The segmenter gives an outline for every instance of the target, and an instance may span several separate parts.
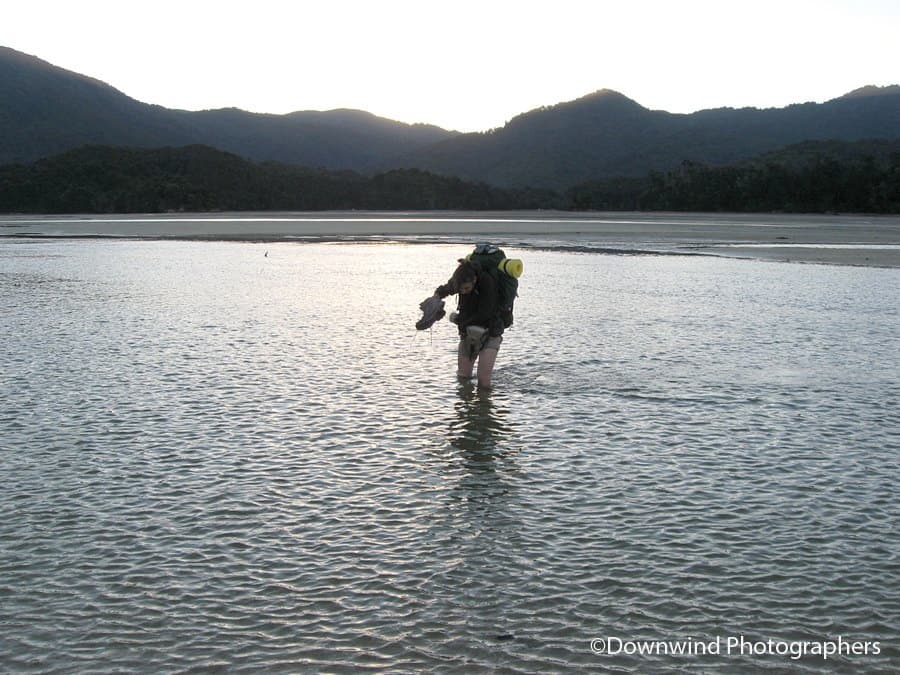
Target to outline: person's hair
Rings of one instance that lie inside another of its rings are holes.
[[[451,284],[454,289],[458,291],[462,284],[477,280],[478,268],[474,263],[461,258],[458,265],[451,278]]]

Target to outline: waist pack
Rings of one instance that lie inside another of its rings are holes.
[[[485,327],[471,325],[466,328],[464,340],[467,355],[470,360],[474,360],[477,355],[488,341],[489,336],[489,332]]]

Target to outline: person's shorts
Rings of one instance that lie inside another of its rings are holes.
[[[503,336],[498,336],[489,338],[481,349],[493,349],[498,351],[503,340]],[[467,356],[467,348],[465,339],[461,339],[458,346],[458,355],[463,356]]]

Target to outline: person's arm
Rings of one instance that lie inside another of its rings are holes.
[[[447,283],[440,286],[435,289],[434,295],[439,298],[443,299],[450,295],[457,293],[457,290],[454,283],[452,277]]]

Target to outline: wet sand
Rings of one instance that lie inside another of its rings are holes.
[[[426,238],[430,240],[466,243],[487,238],[499,244],[628,253],[698,254],[797,262],[888,267],[900,267],[900,216],[735,214],[513,212],[326,212],[322,213],[263,213],[163,214],[108,216],[0,216],[0,236],[5,238],[64,237],[110,237],[264,241]]]

